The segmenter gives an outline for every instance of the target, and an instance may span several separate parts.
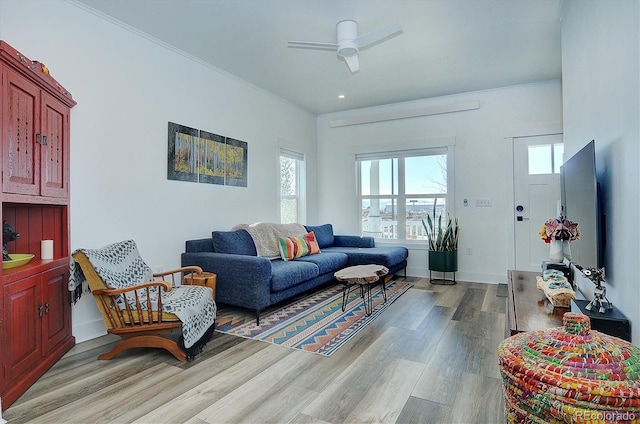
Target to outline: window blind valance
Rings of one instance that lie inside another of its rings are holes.
[[[358,153],[356,155],[356,161],[378,160],[394,158],[400,158],[435,155],[446,154],[448,153],[448,147],[438,147],[436,148],[430,148],[412,149],[380,152]]]

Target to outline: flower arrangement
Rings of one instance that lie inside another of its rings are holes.
[[[573,242],[580,239],[580,231],[578,227],[578,223],[569,220],[561,216],[557,218],[547,220],[542,226],[539,232],[540,237],[545,243],[549,243],[553,240],[557,240]]]

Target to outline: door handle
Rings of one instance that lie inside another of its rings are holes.
[[[528,220],[531,218],[524,216],[517,216],[516,218],[519,222],[521,221]]]

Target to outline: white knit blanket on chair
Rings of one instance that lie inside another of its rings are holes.
[[[162,308],[163,312],[174,314],[181,320],[184,343],[185,348],[188,349],[200,341],[214,324],[216,315],[216,307],[210,288],[199,286],[175,286],[171,291],[162,293]],[[135,241],[130,240],[112,244],[100,249],[78,249],[86,255],[96,272],[110,289],[119,289],[154,280],[153,273],[149,266],[144,262],[139,254]],[[69,290],[74,291],[76,286],[84,284],[85,278],[79,265],[71,259],[71,276]],[[152,309],[157,309],[158,289],[152,289],[149,296],[152,304]],[[146,290],[137,290],[143,309],[147,309],[147,299]],[[130,293],[126,298],[131,307],[136,308],[135,296]],[[123,298],[120,298],[121,307],[125,307]]]

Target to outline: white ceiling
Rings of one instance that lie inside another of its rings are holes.
[[[561,0],[78,0],[85,5],[152,36],[224,71],[315,113],[324,113],[561,78],[560,25],[559,12]],[[335,42],[337,22],[348,19],[357,20],[360,36],[397,22],[403,26],[403,33],[360,52],[360,72],[352,74],[335,52],[289,48],[286,43],[291,40]],[[347,98],[339,100],[338,94],[344,94]]]

